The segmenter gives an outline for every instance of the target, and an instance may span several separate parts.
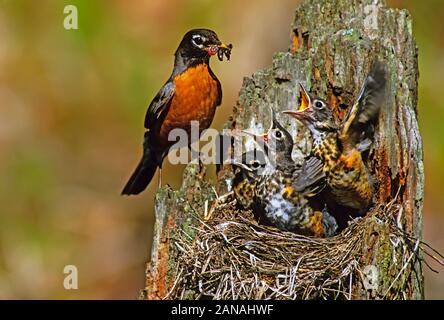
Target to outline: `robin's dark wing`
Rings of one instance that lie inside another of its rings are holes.
[[[340,136],[341,142],[347,146],[355,147],[360,141],[366,138],[365,134],[367,130],[372,126],[378,115],[382,104],[383,104],[385,96],[387,78],[385,66],[382,62],[376,61],[372,66],[370,72],[363,85],[357,100],[348,113],[341,127]]]
[[[210,67],[208,65],[208,69],[211,76],[217,83],[217,87],[218,93],[216,99],[216,107],[221,105],[222,99],[222,89],[220,81],[218,79],[212,71]]]
[[[151,129],[164,112],[168,110],[170,104],[173,97],[175,93],[175,86],[172,81],[168,81],[160,90],[153,100],[151,102],[148,108],[145,119],[145,123],[144,125],[146,129]]]
[[[217,78],[216,78],[218,90],[218,93],[216,103],[216,107],[221,105],[222,99],[222,91],[221,84]]]
[[[321,160],[313,156],[310,157],[303,163],[302,168],[295,173],[295,178],[293,184],[293,186],[298,193],[307,196],[313,196],[322,191],[325,186],[325,174],[323,170],[323,164]]]

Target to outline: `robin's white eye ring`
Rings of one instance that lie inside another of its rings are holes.
[[[192,40],[193,44],[197,46],[198,47],[202,47],[202,46],[204,42],[204,38],[199,35],[194,35],[192,38]]]

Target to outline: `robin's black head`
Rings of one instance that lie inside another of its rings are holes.
[[[232,46],[223,44],[219,39],[217,35],[214,31],[207,29],[194,29],[187,32],[184,36],[175,54],[177,59],[179,57],[184,60],[194,62],[192,61],[204,62],[208,63],[211,56],[218,54],[219,59],[222,60],[224,53],[228,60],[229,59]]]
[[[293,111],[289,110],[283,112],[294,117],[300,121],[309,128],[312,133],[327,131],[332,131],[337,130],[338,127],[334,119],[333,113],[331,109],[328,105],[326,101],[322,99],[307,92],[305,88],[301,84],[300,99],[300,103],[299,107],[297,111]]]

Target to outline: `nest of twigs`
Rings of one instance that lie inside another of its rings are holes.
[[[399,218],[403,208],[393,203],[373,208],[365,217],[353,220],[345,230],[332,238],[312,238],[260,225],[256,222],[251,212],[236,209],[235,200],[213,206],[211,217],[206,220],[196,216],[201,221],[192,238],[185,231],[175,238],[173,245],[180,249],[178,267],[172,288],[166,298],[175,299],[197,299],[201,298],[228,299],[350,299],[358,298],[403,298],[403,292],[408,286],[406,273],[414,272],[414,265],[421,257],[423,252],[435,259],[440,260],[439,254],[419,240],[413,238],[399,228]],[[387,236],[385,249],[388,262],[384,271],[392,275],[388,281],[379,275],[380,270],[371,265],[371,261],[364,257],[369,248],[369,239],[376,234]]]

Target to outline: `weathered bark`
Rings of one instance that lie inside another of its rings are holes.
[[[424,183],[422,144],[417,121],[417,91],[418,75],[417,50],[412,33],[412,22],[408,11],[387,8],[384,1],[366,0],[337,0],[331,1],[313,0],[306,2],[297,9],[292,28],[292,40],[289,52],[274,54],[272,68],[256,72],[251,78],[245,78],[233,116],[233,120],[227,127],[243,129],[248,128],[259,131],[269,125],[269,104],[277,111],[296,108],[299,93],[298,82],[302,82],[311,91],[328,100],[333,107],[338,118],[342,119],[356,97],[372,62],[376,59],[385,60],[389,71],[389,86],[387,99],[381,113],[375,136],[375,145],[370,157],[371,171],[377,181],[377,203],[388,203],[398,194],[396,200],[402,207],[398,214],[399,227],[418,239],[422,239],[422,214]],[[146,299],[164,298],[171,287],[177,267],[174,258],[177,253],[171,241],[176,233],[185,231],[192,237],[192,225],[197,222],[187,214],[190,210],[203,214],[205,201],[214,201],[214,193],[210,185],[194,174],[195,167],[191,166],[185,173],[182,191],[159,190],[156,199],[156,225],[151,261],[148,265],[147,276]],[[421,265],[418,259],[411,264],[396,283],[392,280],[398,276],[399,267],[392,267],[393,254],[391,247],[386,245],[390,241],[388,228],[375,223],[368,235],[367,245],[360,260],[365,265],[375,266],[379,272],[380,285],[377,293],[366,291],[358,282],[354,288],[354,296],[360,298],[376,297],[418,299],[423,297],[423,281]],[[278,119],[291,131],[300,137],[294,152],[294,159],[301,159],[310,149],[309,133],[295,121],[289,117],[278,115]],[[387,294],[394,285],[400,288],[395,295]],[[192,208],[184,203],[193,203]]]

